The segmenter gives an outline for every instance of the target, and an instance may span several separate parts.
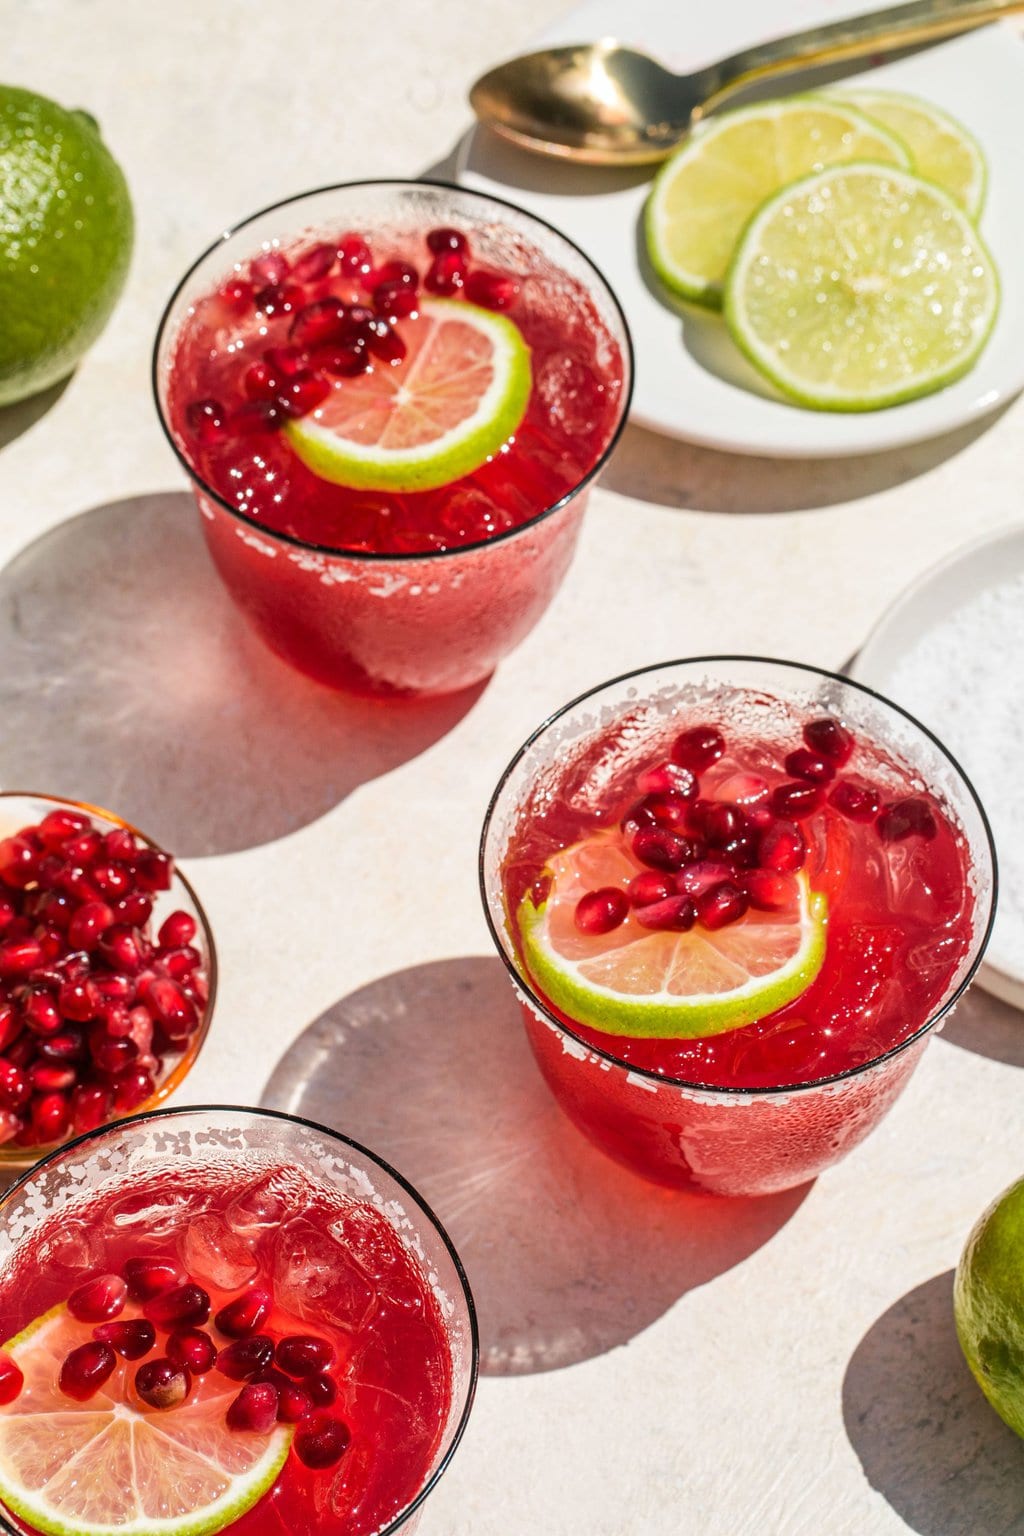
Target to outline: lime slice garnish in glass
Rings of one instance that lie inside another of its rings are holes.
[[[748,225],[729,269],[724,310],[731,335],[755,366],[783,392],[804,405],[836,411],[864,411],[900,403],[937,390],[967,372],[983,349],[998,310],[999,288],[995,265],[971,219],[946,191],[905,171],[870,163],[834,166],[785,188],[763,206]]]
[[[827,912],[824,895],[812,892],[803,871],[796,878],[796,897],[791,909],[778,912],[751,911],[738,922],[714,931],[697,926],[686,932],[648,930],[631,917],[611,932],[600,936],[581,934],[574,921],[575,905],[588,890],[608,886],[625,887],[638,870],[617,831],[600,831],[557,854],[546,868],[550,883],[545,901],[537,907],[528,895],[519,907],[518,920],[527,969],[547,997],[568,1017],[605,1033],[633,1037],[698,1038],[742,1027],[785,1006],[803,993],[820,970],[825,956]]]
[[[908,168],[911,159],[905,146],[888,131],[845,102],[807,95],[772,101],[716,116],[699,125],[660,171],[645,208],[645,235],[650,261],[667,287],[685,298],[716,308],[721,306],[725,276],[738,239],[756,209],[782,186],[827,165],[867,158]]]
[[[492,457],[515,432],[525,412],[531,389],[530,352],[517,326],[507,317],[460,300],[426,299],[420,303],[419,317],[401,329],[408,351],[400,364],[375,368],[359,376],[336,380],[331,394],[313,414],[291,422],[285,429],[298,456],[321,478],[356,489],[408,492],[438,488],[468,475]]]
[[[959,121],[930,102],[918,97],[896,92],[858,90],[838,93],[835,98],[853,105],[901,139],[909,149],[915,173],[945,188],[975,220],[981,215],[986,187],[986,164],[980,145]]]

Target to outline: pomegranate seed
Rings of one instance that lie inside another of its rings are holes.
[[[402,318],[410,315],[418,309],[417,291],[400,281],[381,281],[372,290],[372,302],[375,313],[387,317]]]
[[[117,898],[127,893],[132,883],[132,878],[128,870],[119,862],[111,860],[94,861],[91,872],[92,877],[100,891],[106,896]]]
[[[743,887],[753,908],[764,911],[780,911],[796,904],[798,892],[796,883],[792,876],[772,869],[756,868],[747,871],[743,879]]]
[[[416,268],[410,263],[400,260],[392,260],[385,263],[372,274],[372,286],[376,287],[381,283],[398,283],[410,289],[415,289],[419,283],[419,274]]]
[[[114,1109],[119,1114],[129,1113],[144,1104],[156,1091],[155,1079],[147,1068],[141,1065],[135,1064],[115,1075],[111,1080],[110,1084],[114,1097]]]
[[[671,757],[676,764],[689,769],[696,774],[703,772],[723,756],[725,749],[725,741],[720,731],[712,725],[702,724],[686,730],[675,739],[671,751]]]
[[[80,1061],[85,1053],[85,1044],[80,1031],[67,1029],[55,1035],[41,1038],[38,1042],[38,1049],[41,1055],[47,1059],[63,1064]]]
[[[90,829],[67,843],[63,851],[66,861],[73,864],[90,864],[100,853],[103,847],[103,839],[97,831]]]
[[[802,781],[791,781],[779,785],[773,790],[771,800],[772,809],[778,817],[793,820],[801,820],[813,814],[820,809],[824,802],[824,791],[818,786]]]
[[[807,844],[801,828],[793,822],[779,821],[767,828],[760,836],[758,846],[758,861],[760,865],[778,872],[787,873],[794,872],[803,866],[807,853]]]
[[[275,401],[281,382],[277,374],[265,361],[256,361],[245,370],[242,381],[244,392],[250,401],[268,402]]]
[[[785,770],[792,778],[804,780],[816,784],[824,784],[830,782],[835,774],[835,766],[826,758],[806,748],[799,748],[788,754],[784,761]]]
[[[629,811],[628,819],[640,825],[651,825],[679,830],[687,825],[689,814],[688,800],[672,791],[648,794]]]
[[[332,1467],[340,1461],[350,1442],[350,1433],[346,1425],[340,1420],[321,1415],[302,1423],[296,1432],[293,1443],[297,1456],[306,1466],[317,1470]]]
[[[240,279],[231,279],[220,291],[220,297],[229,307],[237,312],[243,312],[251,305],[253,297],[252,285]]]
[[[192,402],[187,406],[185,414],[186,426],[202,446],[212,446],[226,436],[227,420],[226,412],[220,402],[212,398],[204,398]]]
[[[514,303],[519,293],[519,283],[509,275],[482,268],[477,268],[469,272],[464,281],[464,291],[467,298],[473,303],[492,310],[501,311],[509,309]]]
[[[100,997],[97,989],[91,981],[68,982],[62,983],[58,996],[58,1009],[64,1019],[80,1022],[87,1022],[95,1018],[100,1006]]]
[[[74,1086],[78,1075],[74,1067],[41,1061],[37,1061],[28,1069],[32,1088],[36,1092],[63,1091]]]
[[[14,939],[9,939],[0,945],[0,977],[7,978],[26,975],[43,963],[43,952],[38,940],[33,937],[25,937]]]
[[[829,795],[829,801],[844,817],[857,822],[872,822],[880,811],[882,804],[881,796],[873,789],[854,785],[847,781],[842,781],[834,786]]]
[[[930,841],[936,836],[938,829],[935,819],[927,802],[921,798],[911,797],[902,800],[886,808],[878,818],[876,825],[880,837],[886,842],[901,841],[914,834]]]
[[[72,1121],[76,1134],[82,1134],[95,1129],[106,1122],[110,1115],[112,1106],[109,1091],[99,1085],[80,1085],[73,1091],[71,1103]]]
[[[239,1338],[257,1331],[270,1313],[272,1302],[268,1292],[254,1287],[220,1309],[215,1316],[215,1324],[221,1332],[233,1338]]]
[[[153,904],[151,899],[139,892],[133,891],[112,903],[117,923],[132,927],[143,928],[148,922],[152,914]]]
[[[310,1416],[313,1410],[313,1404],[307,1392],[299,1385],[282,1378],[282,1384],[278,1386],[278,1397],[277,1420],[284,1423],[298,1423]],[[0,1401],[5,1400],[0,1396]]]
[[[303,369],[305,365],[303,353],[296,347],[286,346],[269,348],[263,354],[264,360],[278,377],[292,377]]]
[[[697,899],[697,912],[699,920],[705,928],[713,931],[739,920],[748,909],[749,901],[746,892],[730,881],[724,881],[712,887]]]
[[[32,1091],[32,1084],[23,1068],[10,1060],[0,1057],[0,1105],[7,1109],[19,1110],[28,1102]]]
[[[288,1376],[302,1378],[310,1377],[327,1371],[334,1362],[335,1354],[333,1346],[326,1339],[309,1335],[287,1335],[278,1342],[275,1353],[275,1365]]]
[[[275,249],[267,252],[253,260],[250,267],[250,273],[253,284],[257,287],[282,285],[291,273],[291,262],[281,251]]]
[[[80,835],[88,830],[90,825],[88,818],[79,812],[61,809],[52,811],[45,816],[36,829],[41,842],[49,850],[58,852],[69,839]]]
[[[11,1001],[2,1001],[0,1005],[0,1052],[5,1051],[20,1035],[23,1027],[21,1018]]]
[[[296,346],[305,350],[328,342],[342,339],[349,328],[349,307],[340,299],[332,297],[309,303],[297,313],[289,328],[289,337]]]
[[[806,723],[803,728],[803,738],[807,746],[814,752],[828,759],[837,766],[843,766],[849,759],[854,749],[854,737],[837,721],[827,716]]]
[[[123,863],[132,864],[139,851],[139,846],[133,834],[126,827],[117,827],[106,833],[103,838],[103,848],[107,856]]]
[[[716,787],[714,792],[717,799],[735,804],[745,811],[767,799],[769,792],[768,782],[760,775],[744,772],[738,772],[731,775]]]
[[[32,1130],[39,1144],[48,1144],[60,1141],[66,1136],[70,1126],[70,1104],[65,1094],[61,1092],[49,1092],[36,1097],[32,1100],[30,1112],[30,1122]]]
[[[424,285],[429,292],[444,295],[449,295],[456,292],[463,286],[466,275],[466,264],[464,256],[458,250],[446,250],[436,255],[425,275]]]
[[[60,1390],[66,1395],[78,1401],[85,1401],[91,1398],[108,1379],[116,1366],[117,1358],[110,1345],[99,1341],[90,1341],[72,1350],[62,1363],[59,1378]]]
[[[184,994],[177,983],[167,978],[157,978],[149,986],[147,1004],[171,1039],[182,1039],[197,1027],[198,1017],[195,1007]]]
[[[263,1434],[269,1433],[277,1420],[278,1394],[276,1388],[269,1382],[247,1384],[232,1402],[227,1411],[227,1424],[234,1431],[251,1431]]]
[[[21,1369],[8,1353],[0,1350],[0,1406],[7,1405],[16,1399],[22,1390],[24,1378]]]
[[[152,1323],[142,1319],[109,1322],[93,1329],[93,1338],[108,1345],[118,1355],[127,1360],[133,1361],[143,1358],[155,1346],[156,1333]]]
[[[371,367],[371,356],[365,339],[357,336],[347,341],[330,344],[316,348],[310,353],[310,363],[316,371],[338,377],[354,377]]]
[[[31,1031],[40,1036],[51,1035],[60,1031],[63,1021],[56,1003],[51,994],[43,988],[31,988],[23,995],[23,1006],[25,1022]]]
[[[137,859],[135,872],[138,885],[148,892],[168,891],[171,887],[173,872],[173,859],[166,853],[153,849],[145,849],[140,852]]]
[[[694,822],[708,843],[715,847],[721,847],[740,836],[745,828],[745,817],[739,807],[722,801],[699,800],[693,808]]]
[[[695,842],[666,828],[656,827],[642,827],[632,840],[632,851],[640,862],[657,869],[673,871],[694,860],[699,850]]]
[[[637,908],[649,906],[661,901],[674,894],[676,889],[675,884],[671,877],[650,870],[642,872],[632,879],[627,887],[627,895],[631,906]]]
[[[151,1297],[144,1305],[145,1316],[158,1327],[173,1329],[183,1326],[200,1326],[207,1322],[210,1312],[210,1298],[206,1291],[192,1282],[177,1285],[172,1289],[163,1289]]]
[[[191,976],[201,963],[202,958],[198,950],[190,945],[175,949],[158,949],[154,956],[154,963],[175,980],[182,980]]]
[[[108,904],[101,902],[85,902],[75,913],[71,919],[68,931],[68,940],[74,949],[90,950],[96,947],[101,937],[114,924],[114,914]]]
[[[610,932],[622,924],[629,912],[629,901],[622,890],[612,887],[605,887],[587,893],[577,902],[574,914],[575,926],[582,932],[589,935],[600,935]]]
[[[369,272],[371,268],[371,253],[367,241],[357,234],[347,233],[338,241],[338,255],[342,270],[352,274]]]
[[[40,858],[39,852],[23,835],[4,838],[0,843],[0,877],[7,885],[17,889],[23,889],[36,879]]]
[[[130,976],[137,975],[142,968],[144,959],[141,937],[137,930],[122,924],[113,924],[104,934],[99,947],[104,957],[113,967]]]
[[[303,1378],[303,1386],[314,1407],[319,1408],[329,1407],[336,1401],[338,1393],[337,1385],[331,1376],[325,1373],[311,1375]]]
[[[136,984],[134,980],[126,976],[116,973],[95,976],[93,983],[101,999],[125,1003],[133,1000],[136,993]]]
[[[370,353],[377,358],[390,364],[396,364],[402,361],[408,353],[405,342],[395,329],[385,321],[375,320],[369,324],[366,344]]]
[[[280,414],[274,404],[256,401],[250,401],[233,412],[229,420],[229,429],[234,436],[246,437],[257,434],[276,431],[280,423]]]
[[[468,238],[462,231],[449,227],[438,227],[429,231],[426,236],[426,243],[430,251],[436,255],[449,251],[467,253],[469,248]]]
[[[249,1379],[259,1375],[270,1366],[274,1358],[274,1344],[272,1338],[262,1334],[253,1334],[239,1339],[220,1351],[217,1362],[217,1369],[230,1379],[238,1381]]]
[[[201,1329],[189,1328],[173,1332],[167,1340],[167,1356],[175,1364],[185,1368],[193,1374],[202,1375],[212,1370],[218,1359],[218,1351],[211,1336]]]
[[[697,909],[693,900],[686,894],[673,894],[660,901],[638,909],[635,914],[637,922],[645,928],[659,930],[688,931],[697,920]]]
[[[312,371],[304,371],[285,381],[278,393],[277,402],[282,412],[289,418],[296,418],[306,415],[323,402],[331,392],[332,387],[326,378]]]
[[[689,769],[670,761],[665,761],[641,773],[637,779],[637,786],[643,795],[660,795],[669,793],[687,800],[693,800],[699,791],[696,777]]]
[[[181,1271],[170,1261],[149,1257],[129,1259],[125,1264],[123,1274],[127,1284],[130,1297],[135,1301],[144,1303],[182,1286]]]
[[[133,1040],[125,1036],[112,1036],[100,1025],[90,1031],[89,1040],[90,1055],[98,1070],[105,1075],[114,1076],[132,1066],[138,1054],[138,1049]]]
[[[12,901],[7,896],[0,896],[0,933],[4,933],[18,918],[18,913]],[[53,900],[49,896],[46,901]],[[45,913],[45,907],[40,910]]]
[[[297,258],[293,268],[292,275],[297,282],[303,284],[320,282],[330,274],[338,258],[338,252],[334,244],[320,243],[310,248]]]
[[[127,1285],[120,1276],[108,1273],[88,1280],[74,1290],[68,1299],[67,1306],[72,1316],[83,1322],[101,1323],[113,1319],[123,1310],[127,1300]]]
[[[135,1375],[134,1384],[136,1394],[147,1406],[159,1410],[167,1410],[180,1406],[189,1396],[191,1389],[191,1380],[188,1370],[166,1357],[159,1357],[140,1366]]]
[[[727,840],[714,850],[717,855],[726,861],[736,869],[749,869],[758,864],[758,843],[756,835],[751,828],[741,834]]]
[[[720,856],[713,860],[700,860],[688,866],[679,872],[676,879],[676,887],[679,892],[696,899],[716,884],[732,880],[734,872],[728,864],[721,861]]]

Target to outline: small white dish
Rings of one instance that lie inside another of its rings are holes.
[[[716,449],[772,457],[837,457],[888,450],[944,434],[989,414],[1024,388],[1024,298],[1018,278],[1020,249],[1024,248],[1024,197],[1020,196],[1019,145],[1024,137],[1024,39],[1005,23],[844,79],[844,87],[863,83],[926,97],[960,118],[979,140],[989,165],[988,194],[980,226],[1001,274],[1001,311],[985,350],[972,372],[940,392],[903,405],[861,414],[818,412],[787,402],[756,374],[731,341],[720,318],[673,302],[645,272],[639,224],[654,168],[609,171],[554,161],[522,151],[481,129],[474,130],[462,144],[456,174],[466,184],[521,204],[568,235],[595,261],[615,290],[625,310],[637,353],[632,418],[646,427]],[[666,5],[663,0],[588,0],[536,40],[536,46],[614,36],[684,71],[761,40],[837,18],[832,0],[734,0],[719,6]]]
[[[989,763],[970,742],[958,740],[958,718],[932,719],[920,699],[907,694],[900,685],[900,667],[909,654],[947,618],[989,590],[1024,579],[1024,527],[1017,526],[986,537],[959,550],[922,575],[893,603],[876,625],[848,670],[851,677],[872,687],[903,706],[939,735],[966,773],[986,804],[985,781]],[[977,983],[1004,1001],[1024,1010],[1024,971],[1005,958],[1007,931],[998,908],[988,955],[978,972]],[[1012,659],[993,657],[993,668],[999,689],[1014,697],[1024,670],[1024,654]],[[964,655],[962,663],[962,693],[972,686],[972,657]],[[1009,872],[1005,858],[998,874],[1005,897]],[[994,828],[998,860],[1002,855],[998,822]]]

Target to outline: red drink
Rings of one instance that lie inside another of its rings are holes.
[[[228,1524],[240,1536],[303,1536],[328,1529],[358,1536],[384,1530],[416,1501],[451,1448],[453,1425],[466,1404],[467,1371],[460,1315],[436,1285],[438,1232],[402,1237],[399,1228],[424,1217],[412,1198],[356,1148],[343,1180],[288,1161],[287,1143],[301,1123],[239,1111],[215,1111],[214,1125],[244,1118],[286,1143],[283,1158],[203,1156],[204,1135],[193,1133],[194,1153],[167,1159],[182,1126],[214,1112],[184,1111],[167,1119],[161,1156],[159,1116],[150,1121],[149,1172],[140,1167],[129,1179],[112,1174],[86,1197],[61,1204],[18,1243],[0,1271],[0,1336],[11,1341],[33,1320],[57,1306],[60,1335],[41,1365],[25,1344],[6,1346],[26,1377],[20,1392],[0,1412],[0,1438],[8,1468],[32,1457],[10,1438],[11,1417],[49,1409],[79,1414],[78,1425],[119,1403],[181,1447],[200,1442],[219,1467],[230,1457],[258,1458],[272,1444],[279,1465],[251,1505]],[[93,1394],[77,1402],[76,1355],[109,1337],[128,1349]],[[183,1519],[190,1514],[188,1484],[183,1467],[170,1496]],[[119,1461],[111,1448],[95,1462],[116,1482]],[[155,1342],[134,1347],[130,1330],[148,1329]],[[458,1279],[448,1252],[440,1283]],[[130,1142],[139,1121],[121,1128]],[[102,1489],[113,1509],[119,1494]],[[310,1139],[339,1144],[314,1132]]]
[[[165,317],[157,350],[157,389],[168,434],[195,481],[211,553],[241,606],[278,653],[325,683],[368,692],[444,692],[478,680],[532,626],[557,587],[572,554],[586,487],[610,451],[629,403],[629,344],[616,304],[592,267],[569,243],[519,210],[470,193],[426,185],[366,184],[311,195],[260,216],[232,237],[234,267],[221,243],[189,274]],[[347,460],[317,454],[317,429],[344,416],[344,443],[361,454],[434,453],[435,414],[457,435],[478,404],[471,380],[493,380],[508,363],[510,397],[464,451],[452,448],[414,471]],[[395,406],[412,392],[414,411]],[[500,317],[493,337],[487,317]]]
[[[660,668],[637,704],[625,683],[588,699],[567,710],[514,766],[498,794],[484,839],[491,923],[525,997],[529,1034],[542,1069],[571,1117],[606,1150],[651,1177],[731,1193],[754,1193],[799,1182],[836,1159],[874,1124],[911,1071],[928,1032],[966,983],[980,955],[990,911],[990,843],[972,793],[934,741],[882,700],[803,669],[739,661]],[[619,1003],[571,992],[531,940],[535,910],[546,911],[546,927],[566,974],[624,989]],[[654,1034],[652,1000],[675,987],[674,1004],[689,998],[691,968],[713,979],[692,990],[704,1001],[674,1027],[671,1007]],[[809,893],[802,923],[810,960],[788,984],[776,978],[799,943],[802,882]],[[814,900],[821,901],[821,952],[815,956]]]

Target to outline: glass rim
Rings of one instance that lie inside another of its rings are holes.
[[[547,1022],[602,1059],[653,1084],[736,1099],[784,1095],[810,1091],[858,1077],[900,1055],[930,1032],[952,1010],[976,975],[991,936],[997,904],[999,878],[996,848],[989,818],[969,776],[943,742],[908,710],[869,686],[843,674],[809,664],[777,658],[746,654],[712,654],[674,659],[630,670],[589,688],[549,715],[520,746],[502,773],[488,803],[478,849],[478,879],[486,923],[501,960],[514,985],[525,994],[531,1007]],[[780,667],[839,683],[877,701],[905,719],[931,741],[955,771],[979,815],[991,863],[992,886],[987,917],[983,930],[974,939],[974,954],[965,973],[948,998],[921,1025],[885,1051],[845,1070],[801,1082],[750,1086],[716,1084],[659,1073],[634,1064],[595,1044],[554,1013],[525,972],[507,953],[495,923],[488,898],[485,863],[490,826],[508,780],[523,757],[559,719],[604,690],[667,669],[715,663],[750,663]]]
[[[138,1114],[151,1113],[182,1085],[196,1062],[210,1032],[217,995],[219,973],[217,952],[212,926],[204,906],[191,882],[181,869],[176,856],[130,821],[103,806],[50,792],[11,788],[0,790],[0,807],[8,800],[25,799],[46,802],[56,807],[66,807],[99,817],[129,832],[153,851],[166,854],[173,859],[172,887],[168,893],[155,893],[173,895],[173,880],[178,882],[194,907],[198,925],[206,944],[208,993],[200,1025],[148,1100],[139,1107]],[[0,1170],[36,1166],[41,1159],[72,1144],[76,1137],[43,1147],[17,1146],[12,1142],[0,1144]],[[100,1131],[118,1123],[123,1117],[115,1117],[103,1122]]]
[[[439,1462],[413,1500],[379,1531],[378,1536],[390,1536],[409,1520],[420,1507],[446,1470],[463,1436],[474,1401],[479,1377],[480,1347],[476,1306],[467,1274],[447,1230],[425,1199],[406,1178],[375,1152],[341,1132],[305,1117],[269,1108],[219,1103],[205,1103],[193,1105],[165,1107],[130,1116],[87,1132],[49,1152],[0,1193],[0,1220],[11,1197],[52,1164],[75,1149],[124,1128],[186,1115],[241,1114],[289,1123],[338,1141],[382,1169],[413,1201],[439,1236],[452,1262],[463,1293],[470,1329],[470,1377],[464,1404],[450,1443]],[[0,1505],[0,1527],[12,1536],[24,1536],[18,1527],[10,1523]]]
[[[371,177],[319,186],[273,202],[229,226],[189,265],[166,303],[156,333],[151,360],[150,381],[159,424],[171,448],[192,483],[223,510],[264,537],[307,552],[373,564],[433,561],[465,555],[509,541],[555,514],[588,488],[606,466],[627,424],[635,380],[635,353],[629,326],[619,298],[598,265],[574,241],[551,223],[510,200],[439,178]],[[317,543],[275,529],[233,506],[194,469],[173,436],[161,402],[159,372],[161,346],[179,296],[197,269],[229,240],[266,215],[323,194],[369,187],[433,188],[509,209],[554,235],[579,256],[609,296],[622,329],[624,385],[617,422],[606,446],[587,472],[557,500],[522,523],[490,537],[442,550],[387,552],[358,550]]]

